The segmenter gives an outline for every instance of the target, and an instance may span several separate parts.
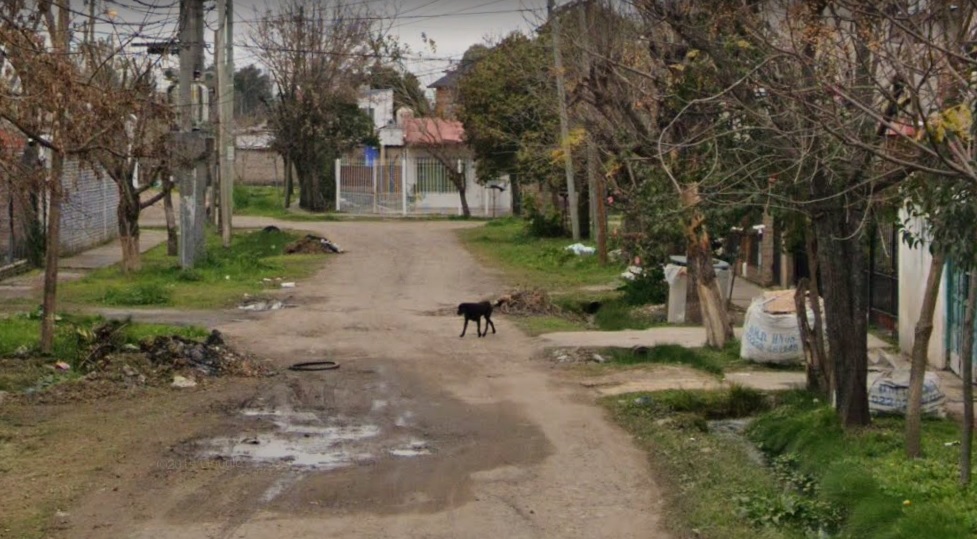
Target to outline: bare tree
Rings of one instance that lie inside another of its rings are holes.
[[[300,206],[315,211],[323,211],[335,185],[330,179],[333,169],[330,163],[344,151],[368,137],[372,131],[369,119],[356,107],[357,92],[366,75],[366,68],[373,58],[370,47],[371,38],[381,19],[364,3],[340,0],[288,0],[280,5],[277,12],[268,11],[261,16],[250,37],[251,46],[257,56],[268,69],[279,95],[271,112],[270,123],[275,133],[275,146],[286,162],[286,177],[290,179],[293,168],[299,184]],[[290,201],[290,181],[285,198]]]

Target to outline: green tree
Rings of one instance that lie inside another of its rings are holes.
[[[235,108],[235,117],[240,118],[248,117],[252,118],[264,116],[267,105],[272,99],[272,82],[271,77],[252,64],[238,70],[234,74]]]
[[[487,51],[484,46],[475,45],[464,56],[479,59],[462,78],[459,85],[460,119],[465,126],[466,138],[475,155],[480,174],[487,178],[509,173],[514,191],[514,210],[518,212],[519,186],[534,183],[545,183],[559,172],[552,158],[553,149],[557,146],[558,120],[555,95],[551,88],[549,70],[552,58],[545,43],[538,38],[532,39],[520,33],[512,33]]]
[[[394,94],[394,111],[404,107],[411,109],[419,116],[427,116],[430,112],[430,107],[423,88],[421,87],[419,79],[414,74],[389,65],[374,65],[366,78],[371,88],[380,89],[392,89]]]

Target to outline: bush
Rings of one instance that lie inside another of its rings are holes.
[[[668,284],[665,280],[664,269],[659,266],[653,266],[645,269],[641,275],[636,276],[633,280],[627,281],[617,289],[623,293],[622,299],[629,305],[644,305],[648,304],[657,305],[663,304],[667,301],[668,293]]]
[[[105,305],[120,306],[139,306],[166,305],[170,303],[172,294],[171,290],[157,283],[139,283],[129,287],[124,288],[118,287],[111,287],[106,290],[102,301]]]
[[[567,234],[563,224],[562,215],[554,209],[547,210],[543,208],[541,203],[534,196],[526,196],[523,202],[524,212],[527,223],[527,231],[532,237],[547,238],[565,237]]]

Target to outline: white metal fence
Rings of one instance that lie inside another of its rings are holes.
[[[461,214],[462,210],[457,186],[451,181],[449,171],[439,160],[429,156],[411,156],[391,159],[340,159],[335,162],[336,190],[336,210],[353,214],[408,215],[435,214]],[[473,216],[493,216],[511,214],[511,198],[509,193],[499,189],[486,187],[476,182],[472,160],[464,159],[453,162],[464,176],[466,184],[466,198]]]

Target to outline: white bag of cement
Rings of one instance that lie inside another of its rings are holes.
[[[869,385],[869,404],[870,412],[876,414],[888,414],[905,415],[907,407],[910,379],[910,371],[904,369],[882,375]],[[941,389],[938,376],[932,372],[926,372],[924,378],[922,401],[922,415],[944,416],[945,396]]]
[[[581,243],[576,243],[569,246],[565,247],[565,250],[573,252],[576,256],[586,256],[593,255],[596,251],[595,247],[590,247],[585,245]]]
[[[745,316],[740,354],[742,358],[764,363],[776,363],[780,364],[797,363],[803,360],[803,349],[796,313],[768,313],[764,307],[768,300],[759,296],[753,300]],[[813,326],[814,312],[808,309],[807,316]]]

